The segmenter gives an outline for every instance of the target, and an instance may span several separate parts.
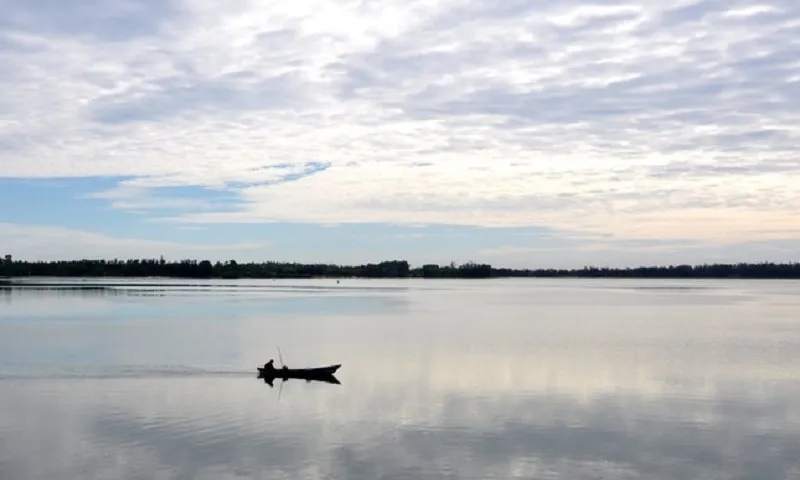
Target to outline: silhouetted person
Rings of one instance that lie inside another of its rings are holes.
[[[273,364],[275,360],[271,359],[266,363],[264,365],[264,369],[267,370],[273,370],[275,369]]]

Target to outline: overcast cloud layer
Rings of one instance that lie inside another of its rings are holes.
[[[0,0],[0,176],[21,178],[127,176],[116,188],[94,193],[119,208],[145,209],[160,187],[193,186],[226,190],[241,201],[234,205],[162,216],[161,221],[199,223],[283,221],[322,223],[375,222],[521,227],[540,226],[585,234],[610,234],[621,238],[757,241],[800,237],[800,70],[800,3],[793,0],[601,1],[377,0],[214,1],[206,0]]]

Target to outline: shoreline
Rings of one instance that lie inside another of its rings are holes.
[[[80,260],[44,262],[12,261],[9,256],[5,261],[0,261],[0,283],[35,278],[71,278],[117,280],[129,278],[166,279],[179,279],[196,281],[248,279],[252,280],[379,279],[409,279],[413,278],[436,279],[542,278],[637,278],[672,279],[800,279],[800,263],[753,263],[684,265],[654,265],[614,268],[588,265],[582,268],[519,268],[497,267],[483,263],[468,262],[458,265],[454,261],[447,265],[427,264],[412,267],[407,260],[395,260],[357,265],[311,264],[272,261],[239,263],[234,260],[212,263],[208,260],[184,260],[168,262],[163,259],[93,260],[88,259]]]
[[[149,277],[112,277],[108,276],[60,277],[35,276],[25,277],[0,277],[0,289],[21,288],[55,288],[103,289],[119,287],[168,288],[213,288],[217,289],[236,288],[314,288],[326,289],[335,288],[347,289],[356,287],[348,286],[345,281],[365,282],[401,281],[424,281],[428,282],[461,281],[468,283],[478,280],[498,281],[507,280],[628,280],[691,281],[714,280],[747,281],[762,280],[774,281],[778,280],[791,281],[800,280],[796,277],[776,277],[711,276],[683,277],[636,276],[596,276],[562,275],[560,276],[496,276],[484,278],[439,277],[435,278],[417,277],[315,277],[303,278],[291,277],[257,278],[242,277],[236,278]],[[306,285],[294,285],[283,283],[287,281],[314,282]],[[326,280],[331,281],[334,285],[319,285],[314,283]]]

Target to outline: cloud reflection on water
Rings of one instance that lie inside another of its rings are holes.
[[[527,478],[780,479],[800,475],[796,447],[800,442],[800,348],[796,305],[770,302],[774,292],[760,282],[708,282],[698,291],[625,290],[634,283],[613,282],[614,289],[589,288],[580,283],[462,282],[451,289],[429,290],[423,282],[410,292],[338,297],[303,293],[291,301],[297,310],[269,311],[272,299],[189,296],[130,300],[142,313],[157,312],[152,319],[117,316],[105,320],[56,322],[34,318],[0,325],[0,374],[17,364],[16,375],[0,376],[0,478],[331,478]],[[342,363],[341,386],[287,382],[281,396],[255,377],[254,365],[263,363],[279,341],[288,364]],[[219,309],[201,318],[193,314],[218,301]],[[52,371],[28,362],[49,362],[61,368]],[[81,353],[80,362],[61,355],[67,350]]]
[[[119,478],[232,478],[240,474],[253,478],[545,478],[645,478],[668,479],[703,478],[787,478],[800,472],[795,446],[800,442],[798,386],[777,384],[769,397],[751,393],[745,383],[716,386],[717,396],[697,397],[679,396],[645,397],[631,393],[577,397],[556,392],[520,395],[494,394],[490,390],[425,396],[426,392],[394,390],[388,393],[395,401],[377,401],[331,388],[297,388],[277,404],[272,393],[254,383],[229,379],[210,381],[191,379],[178,382],[87,382],[66,385],[22,384],[4,402],[22,414],[15,420],[4,419],[4,439],[2,465],[5,478],[49,478],[58,466],[70,465],[63,478],[96,475]],[[435,417],[414,415],[409,405],[440,405]]]

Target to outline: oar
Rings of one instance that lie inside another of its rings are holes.
[[[281,382],[279,390],[279,394],[277,400],[279,402],[282,391],[282,388],[285,381],[282,377]],[[283,361],[281,352],[280,347],[277,347],[279,355],[279,359],[281,363],[281,364],[282,369],[285,365]]]

